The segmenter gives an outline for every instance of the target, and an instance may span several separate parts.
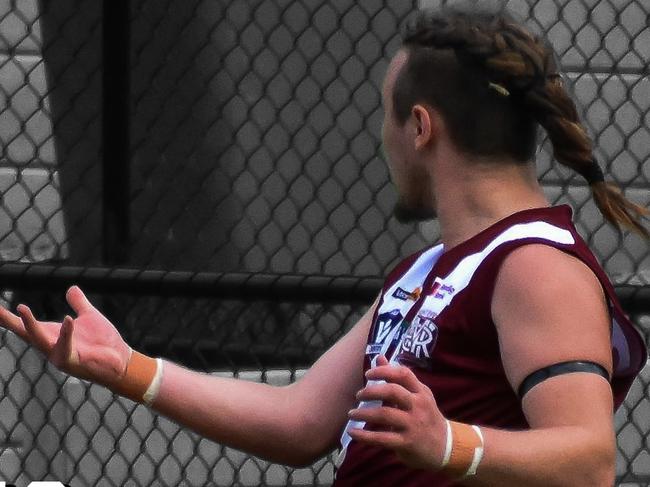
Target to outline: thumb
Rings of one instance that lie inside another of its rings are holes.
[[[73,320],[70,316],[66,315],[63,322],[60,334],[63,336],[63,347],[64,355],[68,361],[72,358],[72,339],[74,328],[74,324]]]
[[[66,370],[71,365],[72,353],[72,338],[74,325],[71,316],[66,315],[63,321],[60,329],[58,338],[51,357],[51,360],[53,364],[62,370]]]
[[[66,299],[68,303],[72,308],[78,315],[86,311],[93,310],[94,308],[92,304],[78,286],[73,286],[66,292]]]

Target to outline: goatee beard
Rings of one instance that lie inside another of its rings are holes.
[[[407,182],[401,190],[396,185],[397,195],[397,201],[394,207],[393,213],[398,222],[403,223],[409,223],[429,221],[436,218],[437,214],[433,203],[434,201],[429,181],[430,177],[423,167],[413,164],[412,168],[406,175]]]
[[[422,206],[408,205],[399,198],[393,210],[393,213],[398,222],[403,223],[408,223],[421,222],[435,219],[437,215],[433,209]]]

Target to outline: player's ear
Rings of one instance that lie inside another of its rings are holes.
[[[414,145],[415,150],[420,150],[427,146],[432,141],[434,134],[434,122],[430,113],[425,106],[416,103],[411,110],[411,115],[413,120],[415,133],[414,141],[415,147]]]

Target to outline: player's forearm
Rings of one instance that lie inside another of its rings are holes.
[[[469,486],[498,486],[502,487],[526,485],[532,487],[576,486],[609,487],[613,486],[615,471],[615,442],[613,434],[596,434],[585,427],[577,426],[567,426],[516,432],[481,428],[484,438],[485,453],[476,475],[462,483]]]
[[[164,371],[159,391],[152,405],[154,409],[173,420],[212,440],[278,463],[291,464],[304,464],[312,458],[300,436],[301,430],[299,405],[291,403],[290,387],[278,387],[241,380],[221,378],[190,370],[165,360]]]

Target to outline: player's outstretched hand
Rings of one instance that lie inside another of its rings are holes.
[[[73,286],[66,292],[66,299],[78,317],[66,316],[62,323],[40,321],[35,318],[30,308],[22,304],[17,307],[17,315],[0,306],[0,325],[20,336],[23,340],[41,351],[51,363],[61,370],[73,376],[109,386],[117,382],[124,375],[131,351],[111,322],[100,313],[89,301],[80,288]]]

